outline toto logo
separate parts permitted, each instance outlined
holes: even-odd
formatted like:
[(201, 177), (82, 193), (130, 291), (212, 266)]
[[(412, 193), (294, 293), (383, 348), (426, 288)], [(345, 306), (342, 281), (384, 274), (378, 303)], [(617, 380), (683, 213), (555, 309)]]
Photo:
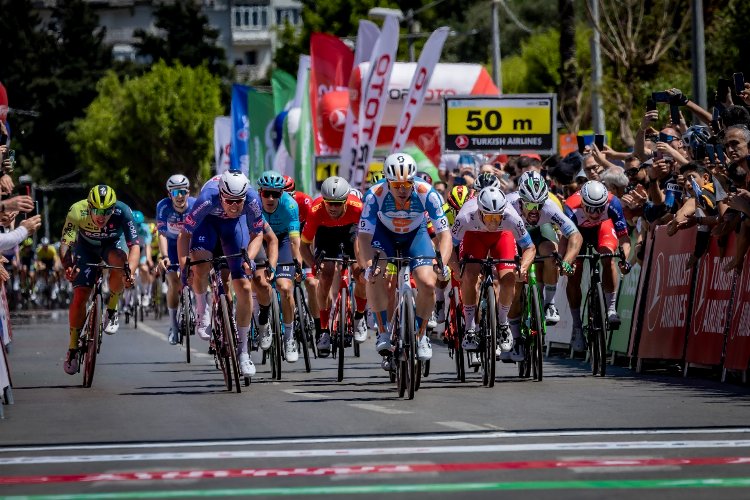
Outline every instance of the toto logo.
[(653, 295), (651, 300), (647, 306), (647, 326), (649, 332), (653, 332), (660, 316), (661, 304), (662, 271), (665, 267), (663, 253), (659, 253), (656, 259), (654, 269), (654, 281), (653, 286), (649, 287), (653, 290)]
[(455, 138), (455, 142), (456, 146), (460, 149), (465, 149), (469, 144), (469, 138), (465, 135), (460, 135)]

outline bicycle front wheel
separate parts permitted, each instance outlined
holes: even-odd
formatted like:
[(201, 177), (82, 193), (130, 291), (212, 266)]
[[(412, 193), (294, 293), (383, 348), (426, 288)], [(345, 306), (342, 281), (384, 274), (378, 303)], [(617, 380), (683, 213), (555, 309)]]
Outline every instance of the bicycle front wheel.
[(487, 290), (487, 317), (485, 335), (486, 379), (487, 379), (486, 385), (491, 388), (495, 385), (496, 367), (497, 333), (497, 313), (494, 289), (490, 286)]
[(529, 345), (526, 346), (529, 353), (529, 358), (533, 373), (533, 378), (538, 381), (541, 381), (543, 376), (543, 340), (545, 319), (540, 304), (538, 287), (535, 285), (531, 287), (531, 333)]
[[(220, 297), (220, 306), (224, 325), (222, 339), (226, 347), (226, 352), (228, 359), (228, 371), (232, 371), (232, 376), (237, 393), (241, 393), (238, 359), (236, 351), (237, 333), (235, 324), (230, 314), (230, 309), (225, 294)], [(231, 392), (231, 385), (229, 389)]]
[(596, 285), (598, 298), (596, 308), (598, 313), (597, 330), (597, 338), (599, 362), (599, 376), (604, 377), (606, 373), (607, 347), (607, 334), (608, 330), (607, 311), (604, 301), (604, 296), (601, 283)]
[(193, 333), (195, 326), (195, 319), (190, 291), (189, 287), (185, 287), (182, 292), (181, 296), (182, 318), (182, 324), (180, 328), (181, 336), (181, 343), (184, 343), (186, 350), (186, 362), (191, 363), (190, 337)]
[(96, 294), (93, 305), (90, 311), (85, 332), (86, 338), (86, 351), (84, 355), (83, 366), (84, 364), (83, 387), (90, 388), (93, 382), (93, 380), (102, 327), (102, 298), (100, 294)]
[(282, 364), (282, 357), (283, 343), (281, 339), (281, 327), (278, 298), (277, 294), (273, 294), (271, 316), (273, 340), (272, 347), (273, 351), (272, 354), (276, 367), (276, 379), (281, 380)]
[(339, 383), (343, 380), (344, 370), (345, 339), (347, 331), (347, 312), (348, 308), (347, 295), (347, 289), (342, 287), (340, 293), (338, 329), (336, 346), (338, 359), (338, 368), (337, 379)]
[(295, 335), (299, 348), (302, 352), (304, 360), (306, 372), (308, 373), (311, 371), (310, 356), (308, 345), (308, 337), (306, 329), (307, 325), (304, 316), (304, 302), (301, 290), (299, 287), (295, 287), (294, 297), (295, 303), (295, 322), (294, 320)]
[(414, 305), (413, 292), (407, 289), (402, 299), (401, 338), (404, 346), (403, 359), (403, 368), (405, 376), (407, 397), (410, 400), (414, 398), (417, 383), (416, 378), (416, 358), (415, 354), (416, 342), (416, 332), (414, 314)]

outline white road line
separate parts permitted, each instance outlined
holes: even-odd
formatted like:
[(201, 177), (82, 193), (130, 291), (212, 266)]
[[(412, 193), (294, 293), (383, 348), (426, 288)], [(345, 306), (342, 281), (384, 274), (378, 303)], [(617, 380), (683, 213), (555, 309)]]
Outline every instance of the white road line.
[[(151, 327), (144, 322), (139, 323), (139, 328), (146, 333), (163, 341), (167, 341), (167, 335)], [(202, 352), (198, 352), (195, 348), (191, 348), (191, 357), (206, 358), (212, 358), (212, 356), (206, 353)], [(184, 350), (184, 345), (179, 348)]]
[[(618, 473), (635, 472), (644, 471), (643, 466), (634, 466), (631, 461), (637, 461), (654, 459), (657, 460), (665, 458), (663, 455), (618, 455), (614, 458), (610, 455), (588, 455), (574, 456), (568, 455), (557, 457), (561, 461), (593, 461), (600, 460), (608, 465), (574, 467), (568, 468), (572, 472), (581, 474), (602, 473)], [(656, 465), (650, 464), (648, 468), (649, 472), (654, 471), (678, 471), (684, 468), (678, 465)], [(621, 461), (623, 465), (611, 465), (616, 461)]]
[(298, 389), (285, 389), (281, 391), (294, 396), (299, 396), (314, 399), (324, 399), (329, 398), (331, 396), (322, 394), (310, 392)]
[[(409, 435), (367, 436), (356, 436), (272, 439), (235, 439), (200, 441), (150, 442), (138, 443), (81, 444), (63, 445), (31, 446), (0, 447), (0, 454), (12, 452), (30, 451), (101, 450), (124, 449), (185, 448), (224, 447), (270, 445), (329, 444), (359, 442), (363, 443), (443, 441), (482, 439), (503, 439), (536, 438), (628, 436), (653, 436), (683, 434), (685, 435), (746, 434), (750, 433), (750, 428), (674, 428), (676, 429), (591, 430), (549, 431), (497, 431), (444, 434), (436, 433)], [(280, 385), (277, 381), (272, 385)]]
[(365, 410), (393, 415), (394, 414), (411, 414), (414, 412), (390, 408), (374, 404), (362, 403), (350, 403), (349, 406)]
[(456, 430), (463, 431), (477, 431), (488, 430), (486, 427), (465, 422), (459, 421), (441, 421), (439, 422), (433, 422), (436, 424), (451, 428)]
[(723, 449), (750, 448), (750, 440), (680, 440), (676, 441), (640, 441), (557, 443), (536, 443), (475, 445), (373, 448), (296, 449), (290, 450), (255, 450), (202, 452), (144, 453), (97, 455), (41, 456), (25, 456), (0, 458), (0, 466), (22, 465), (118, 462), (191, 461), (284, 458), (306, 458), (356, 456), (388, 456), (429, 454), (437, 456), (444, 454), (472, 454), (483, 453), (545, 451), (572, 451), (593, 450), (600, 451), (684, 449)]

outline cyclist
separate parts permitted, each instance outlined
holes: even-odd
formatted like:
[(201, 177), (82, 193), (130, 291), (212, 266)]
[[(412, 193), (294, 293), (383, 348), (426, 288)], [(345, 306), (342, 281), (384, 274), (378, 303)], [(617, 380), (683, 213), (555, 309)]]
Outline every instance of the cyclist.
[[(301, 279), (301, 269), (295, 269), (293, 259), (301, 264), (300, 243), (299, 211), (297, 203), (291, 195), (283, 190), (285, 183), (283, 176), (275, 171), (265, 171), (257, 181), (262, 199), (263, 215), (278, 239), (278, 258), (280, 264), (276, 270), (276, 288), (280, 294), (281, 310), (283, 321), (284, 348), (286, 361), (290, 363), (296, 362), (298, 358), (298, 347), (294, 338), (293, 322), (294, 314), (294, 291), (292, 279)], [(270, 347), (270, 339), (260, 338), (262, 348)]]
[(159, 249), (162, 257), (159, 263), (160, 270), (166, 274), (167, 289), (167, 306), (170, 318), (170, 324), (169, 343), (173, 345), (178, 342), (178, 332), (177, 309), (179, 303), (180, 283), (177, 273), (178, 267), (177, 239), (184, 225), (187, 214), (191, 211), (196, 198), (189, 196), (190, 182), (186, 176), (179, 174), (174, 174), (167, 180), (166, 185), (168, 196), (160, 201), (157, 205), (156, 210)]
[[(58, 255), (56, 249), (50, 243), (49, 238), (42, 237), (36, 252), (36, 258), (37, 262), (36, 266), (38, 273), (38, 280), (41, 280), (45, 288), (52, 286), (56, 283), (57, 272), (60, 265)], [(50, 291), (50, 298), (54, 300), (56, 292), (53, 287)]]
[[(483, 259), (488, 256), (506, 260), (513, 260), (516, 255), (516, 244), (522, 249), (519, 277), (521, 281), (525, 280), (527, 272), (536, 254), (536, 249), (521, 217), (512, 205), (508, 204), (504, 193), (498, 187), (486, 187), (479, 192), (478, 196), (467, 201), (457, 216), (452, 229), (453, 243), (459, 246), (459, 258)], [(516, 280), (514, 263), (501, 263), (496, 266), (500, 288), (498, 296), (498, 315), (500, 350), (506, 352), (513, 350), (510, 357), (514, 361), (523, 360), (522, 346), (514, 344), (513, 337), (509, 333), (508, 314), (513, 301)], [(480, 276), (481, 266), (475, 263), (467, 263), (464, 267), (461, 285), (466, 332), (461, 346), (468, 351), (476, 351), (480, 345), (476, 333), (477, 283)], [(458, 259), (454, 256), (452, 261), (454, 271), (458, 271)]]
[[(341, 252), (340, 244), (344, 244), (343, 253), (353, 258), (359, 252), (356, 246), (356, 233), (362, 211), (362, 202), (352, 193), (349, 183), (342, 177), (333, 176), (325, 180), (321, 187), (321, 196), (315, 200), (309, 214), (307, 223), (302, 233), (302, 255), (308, 265), (313, 266), (318, 256), (323, 252), (330, 257), (337, 257)], [(330, 293), (336, 266), (324, 262), (316, 269), (319, 280), (318, 291), (318, 302), (321, 306), (320, 317), (315, 319), (317, 346), (320, 354), (324, 356), (330, 352), (331, 343), (329, 325), (331, 302)], [(356, 264), (351, 271), (358, 277), (355, 283), (354, 293), (356, 303), (354, 340), (359, 343), (365, 342), (367, 335), (367, 325), (365, 316), (366, 298), (366, 285), (361, 276), (361, 268)], [(311, 249), (314, 240), (315, 246), (315, 257)]]
[[(271, 231), (264, 222), (259, 198), (246, 176), (239, 171), (226, 171), (220, 176), (215, 177), (204, 185), (191, 210), (187, 214), (177, 241), (178, 256), (183, 284), (187, 281), (188, 276), (185, 264), (189, 252), (191, 259), (197, 260), (212, 258), (214, 249), (219, 239), (225, 255), (235, 254), (246, 248), (250, 260), (254, 258), (260, 249), (264, 232)], [(228, 264), (232, 279), (232, 286), (236, 299), (236, 319), (238, 335), (238, 357), (243, 375), (251, 376), (256, 373), (248, 350), (248, 338), (252, 317), (252, 296), (251, 283), (245, 272), (252, 272), (254, 266), (246, 266), (241, 258), (229, 259)], [(202, 340), (210, 340), (210, 311), (207, 302), (209, 295), (207, 291), (210, 265), (206, 263), (192, 267), (192, 288), (195, 293), (196, 333)]]
[(138, 210), (133, 210), (133, 217), (140, 243), (141, 248), (139, 270), (137, 281), (141, 295), (141, 304), (145, 309), (149, 306), (151, 299), (151, 287), (153, 280), (150, 270), (154, 267), (151, 254), (151, 245), (152, 237), (149, 224), (145, 222), (144, 214)]
[[(619, 198), (609, 193), (603, 183), (593, 180), (585, 183), (580, 190), (567, 199), (564, 206), (565, 213), (579, 228), (584, 242), (593, 246), (601, 253), (614, 253), (621, 249), (627, 257), (630, 253), (630, 242), (627, 225)], [(586, 347), (582, 329), (580, 309), (582, 297), (580, 286), (582, 275), (582, 266), (576, 266), (574, 273), (568, 281), (567, 294), (573, 319), (573, 326), (571, 342), (574, 350), (578, 352), (585, 351)], [(620, 319), (616, 309), (616, 296), (617, 272), (613, 259), (607, 259), (603, 261), (602, 283), (605, 294), (605, 300), (608, 310), (607, 315), (611, 328), (619, 327)], [(617, 264), (624, 275), (630, 271), (628, 263), (622, 259)]]
[(431, 269), (435, 250), (427, 231), (427, 221), (431, 220), (435, 229), (437, 246), (444, 259), (448, 260), (452, 249), (448, 223), (442, 208), (443, 201), (435, 190), (421, 179), (415, 179), (417, 169), (415, 160), (407, 153), (394, 153), (387, 157), (384, 166), (385, 180), (374, 185), (367, 191), (359, 227), (358, 239), (359, 251), (358, 260), (361, 267), (365, 269), (365, 279), (367, 283), (367, 294), (378, 325), (376, 350), (384, 355), (393, 349), (388, 331), (387, 308), (388, 298), (385, 279), (376, 279), (382, 266), (377, 266), (372, 274), (372, 262), (375, 248), (388, 257), (394, 257), (399, 249), (410, 257), (423, 257), (409, 262), (417, 288), (416, 303), (416, 324), (418, 332), (417, 357), (424, 361), (432, 358), (432, 348), (425, 332), (435, 301), (436, 272), (440, 274), (441, 281), (446, 281), (450, 274), (446, 265), (441, 269)]
[(60, 250), (67, 280), (73, 283), (74, 292), (69, 311), (70, 337), (69, 349), (64, 364), (65, 372), (72, 375), (78, 372), (78, 339), (85, 320), (86, 302), (98, 276), (98, 271), (90, 267), (104, 260), (108, 265), (121, 266), (127, 263), (132, 276), (125, 283), (123, 270), (111, 269), (108, 280), (110, 295), (108, 300), (104, 331), (109, 335), (116, 333), (119, 327), (117, 305), (124, 286), (131, 288), (134, 284), (133, 278), (140, 259), (140, 246), (130, 207), (117, 199), (115, 191), (107, 185), (97, 185), (92, 188), (87, 198), (72, 205), (67, 215), (63, 231)]
[(33, 284), (35, 279), (34, 258), (34, 246), (32, 237), (28, 237), (19, 245), (19, 254), (21, 287), (22, 293), (33, 302), (37, 299), (33, 292)]

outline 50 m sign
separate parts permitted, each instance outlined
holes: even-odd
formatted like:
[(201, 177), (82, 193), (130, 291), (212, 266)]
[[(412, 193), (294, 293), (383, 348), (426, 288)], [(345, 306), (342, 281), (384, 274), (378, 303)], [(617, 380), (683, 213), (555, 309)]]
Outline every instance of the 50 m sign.
[(554, 154), (556, 150), (556, 94), (485, 96), (445, 96), (443, 103), (443, 151), (488, 151), (515, 154), (527, 152), (534, 152), (542, 154)]

